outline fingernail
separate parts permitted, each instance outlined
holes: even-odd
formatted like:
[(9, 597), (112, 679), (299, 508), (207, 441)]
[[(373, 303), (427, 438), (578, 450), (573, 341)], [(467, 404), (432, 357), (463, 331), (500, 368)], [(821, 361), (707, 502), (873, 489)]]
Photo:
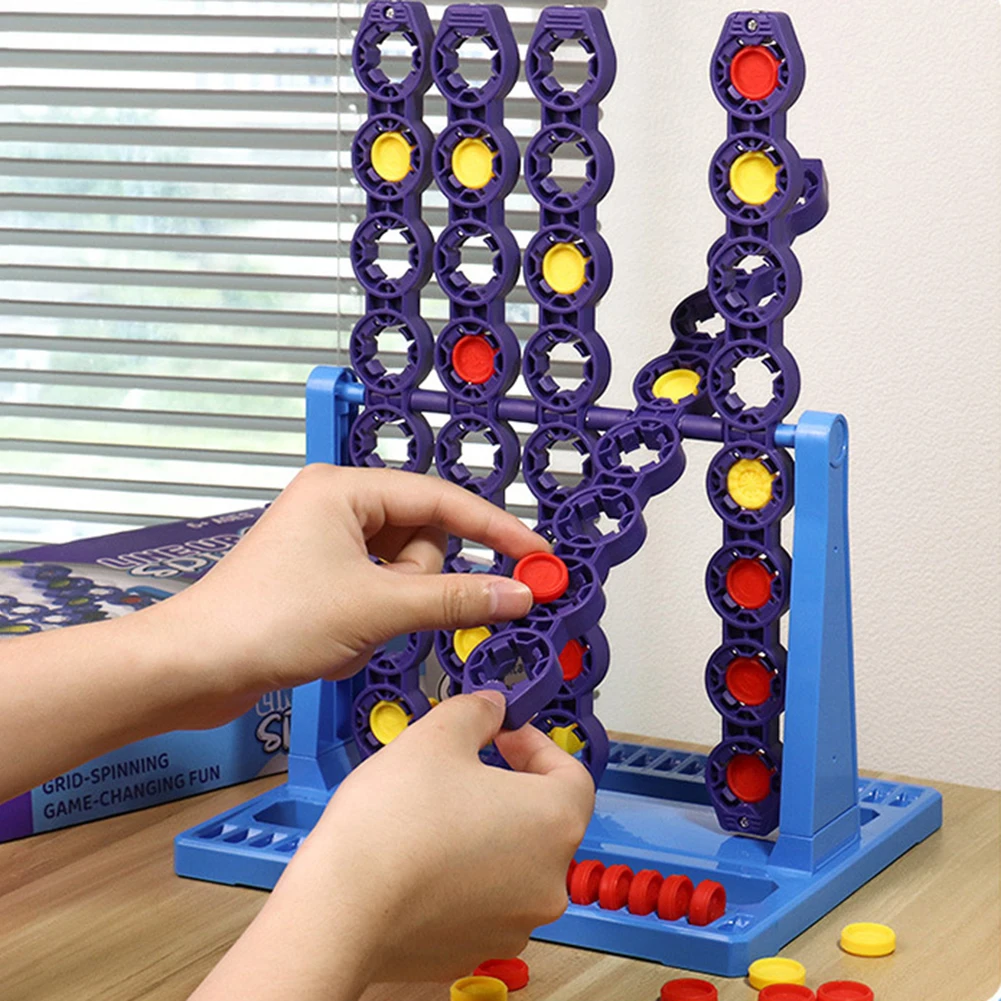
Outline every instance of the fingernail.
[(508, 620), (519, 618), (528, 612), (532, 604), (532, 593), (527, 585), (506, 577), (495, 577), (488, 582), (489, 604), (489, 615), (492, 620)]
[(507, 704), (505, 696), (498, 690), (494, 689), (480, 689), (470, 693), (500, 708), (505, 712)]

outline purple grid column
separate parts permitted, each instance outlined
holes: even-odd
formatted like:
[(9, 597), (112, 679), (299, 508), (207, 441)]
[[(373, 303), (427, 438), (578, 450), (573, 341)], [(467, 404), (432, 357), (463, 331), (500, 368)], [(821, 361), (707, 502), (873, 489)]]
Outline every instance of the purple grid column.
[[(432, 235), (421, 217), (421, 196), (430, 181), (432, 136), (422, 120), (423, 97), (431, 82), (430, 52), (433, 30), (423, 3), (395, 1), (368, 4), (352, 49), (355, 75), (368, 97), (368, 118), (356, 134), (352, 148), (352, 168), (367, 197), (367, 213), (352, 238), (351, 257), (354, 272), (366, 295), (366, 311), (350, 336), (350, 355), (353, 368), (366, 390), (366, 408), (352, 426), (348, 446), (353, 465), (384, 466), (378, 451), (380, 432), (394, 426), (407, 440), (407, 456), (402, 468), (425, 473), (432, 461), (433, 435), (425, 418), (411, 408), (410, 397), (433, 367), (433, 335), (420, 314), (420, 292), (432, 273)], [(431, 633), (415, 633), (376, 651), (365, 670), (365, 686), (353, 702), (352, 727), (359, 749), (366, 756), (379, 749), (410, 720), (426, 713), (430, 705), (419, 684), (419, 667), (431, 649)], [(394, 81), (381, 69), (382, 45), (392, 35), (401, 35), (412, 48), (411, 67), (402, 81)], [(392, 233), (405, 244), (407, 268), (400, 275), (391, 275), (380, 260), (380, 240)], [(406, 342), (406, 364), (401, 372), (392, 372), (380, 361), (380, 337), (399, 336)]]
[[(520, 357), (518, 340), (505, 321), (505, 298), (517, 280), (521, 257), (515, 238), (505, 224), (504, 200), (513, 188), (519, 175), (519, 152), (514, 138), (504, 126), (504, 100), (519, 75), (519, 58), (515, 37), (502, 7), (495, 5), (454, 4), (446, 9), (432, 47), (433, 81), (446, 100), (448, 124), (434, 142), (433, 169), (436, 182), (448, 201), (448, 222), (435, 247), (435, 276), (450, 302), (450, 318), (435, 343), (435, 369), (446, 391), (449, 420), (438, 433), (434, 454), (439, 475), (504, 507), (504, 493), (517, 474), (520, 451), (518, 437), (499, 411), (500, 403), (517, 376)], [(493, 635), (484, 641), (484, 630), (440, 631), (434, 636), (438, 660), (448, 676), (451, 695), (462, 691), (466, 661), (477, 643), (493, 643)], [(481, 83), (470, 82), (463, 74), (463, 47), (480, 46), (491, 54), (489, 74)], [(462, 257), (471, 243), (483, 243), (490, 257), (490, 274), (483, 283), (474, 281)], [(478, 439), (493, 449), (491, 469), (478, 476), (463, 459), (464, 446)], [(463, 539), (450, 538), (445, 570), (470, 573), (477, 568), (462, 555)], [(493, 571), (510, 572), (507, 560), (494, 553)]]
[[(707, 693), (722, 717), (722, 739), (709, 756), (705, 780), (720, 823), (726, 829), (764, 836), (778, 825), (782, 751), (778, 721), (784, 705), (785, 651), (780, 642), (780, 619), (788, 607), (791, 562), (781, 543), (781, 519), (792, 506), (792, 459), (775, 441), (775, 429), (795, 404), (799, 390), (798, 368), (783, 342), (783, 318), (795, 305), (801, 286), (800, 269), (790, 246), (795, 235), (819, 220), (817, 200), (823, 186), (817, 183), (819, 163), (802, 161), (785, 138), (785, 114), (802, 89), (806, 69), (791, 23), (785, 14), (743, 12), (729, 16), (712, 59), (712, 82), (715, 94), (728, 112), (727, 138), (714, 155), (710, 169), (710, 189), (727, 222), (727, 233), (710, 249), (708, 288), (684, 301), (673, 318), (680, 341), (705, 351), (709, 372), (701, 373), (707, 397), (723, 424), (723, 444), (706, 473), (709, 499), (723, 522), (723, 544), (710, 561), (706, 575), (707, 596), (722, 619), (722, 643), (710, 657), (706, 671)], [(743, 399), (738, 388), (739, 370), (749, 362), (764, 367), (771, 380), (763, 399)], [(714, 315), (725, 325), (713, 342), (698, 330), (698, 324)]]

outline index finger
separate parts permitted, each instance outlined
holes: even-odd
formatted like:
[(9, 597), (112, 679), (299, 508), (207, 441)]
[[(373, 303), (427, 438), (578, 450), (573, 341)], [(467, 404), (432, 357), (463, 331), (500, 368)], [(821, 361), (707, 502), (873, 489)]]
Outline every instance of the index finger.
[(549, 542), (526, 527), (517, 517), (492, 503), (456, 485), (435, 477), (387, 469), (354, 471), (359, 477), (359, 489), (353, 500), (363, 506), (357, 512), (368, 534), (379, 530), (386, 524), (404, 527), (434, 526), (450, 534), (475, 542), (515, 558), (550, 549)]

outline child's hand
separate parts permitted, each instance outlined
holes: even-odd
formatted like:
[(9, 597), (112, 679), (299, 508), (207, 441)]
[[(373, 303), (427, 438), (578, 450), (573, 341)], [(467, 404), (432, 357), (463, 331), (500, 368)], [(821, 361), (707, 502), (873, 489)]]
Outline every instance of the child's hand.
[[(322, 678), (345, 678), (363, 666), (376, 646), (401, 633), (432, 628), (454, 629), (513, 619), (528, 613), (532, 600), (528, 587), (499, 575), (440, 574), (448, 532), (517, 558), (549, 547), (546, 541), (495, 505), (441, 479), (386, 470), (342, 468), (317, 464), (303, 470), (230, 554), (204, 580), (142, 615), (158, 618), (177, 663), (196, 668), (188, 675), (202, 678), (181, 726), (215, 726), (247, 709), (263, 692)], [(377, 567), (369, 558), (370, 553), (387, 562)]]
[[(369, 982), (408, 979), (448, 979), (468, 973), (483, 959), (518, 955), (534, 928), (559, 918), (567, 906), (566, 869), (584, 833), (594, 802), (593, 784), (582, 766), (531, 725), (517, 731), (499, 732), (504, 710), (500, 693), (485, 692), (448, 699), (357, 769), (341, 785), (313, 832), (300, 848), (259, 917), (195, 995), (198, 1001), (228, 997), (258, 997), (253, 988), (263, 977), (301, 1000), (354, 998)], [(483, 765), (476, 753), (493, 739), (514, 770), (508, 771)]]

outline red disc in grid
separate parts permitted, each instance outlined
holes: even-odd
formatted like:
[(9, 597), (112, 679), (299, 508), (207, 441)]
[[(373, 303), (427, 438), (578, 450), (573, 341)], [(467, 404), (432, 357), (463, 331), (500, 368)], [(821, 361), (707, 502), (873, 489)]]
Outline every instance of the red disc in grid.
[(571, 893), (571, 883), (573, 875), (578, 863), (572, 859), (569, 865), (566, 876), (566, 887), (568, 895)]
[(779, 62), (768, 48), (761, 46), (744, 46), (734, 56), (730, 65), (730, 79), (734, 86), (742, 96), (750, 100), (759, 101), (768, 97), (778, 85)]
[(724, 915), (726, 907), (726, 893), (724, 887), (717, 882), (710, 880), (702, 880), (692, 894), (688, 920), (690, 924), (697, 926), (706, 926)]
[(599, 905), (602, 909), (613, 910), (619, 910), (626, 905), (633, 876), (633, 871), (629, 866), (618, 864), (608, 867), (602, 877), (599, 889)]
[(658, 871), (646, 869), (636, 873), (630, 887), (627, 903), (628, 910), (633, 914), (644, 915), (652, 913), (657, 907), (660, 889), (663, 883), (663, 877)]
[(519, 958), (512, 959), (493, 959), (484, 961), (474, 971), (473, 975), (491, 977), (502, 981), (511, 992), (525, 988), (529, 981), (529, 966)]
[(695, 978), (681, 978), (668, 981), (662, 986), (660, 994), (660, 1001), (718, 1001), (718, 990), (711, 982)]
[(569, 585), (569, 574), (566, 566), (560, 558), (551, 553), (539, 552), (530, 554), (519, 561), (514, 568), (513, 575), (514, 579), (526, 584), (532, 592), (534, 600), (538, 603), (546, 603), (554, 601), (563, 595)]
[(874, 1001), (874, 993), (871, 988), (861, 982), (845, 981), (833, 981), (821, 985), (817, 992), (817, 1001)]
[(497, 353), (484, 336), (476, 335), (465, 335), (453, 347), (451, 358), (452, 367), (458, 376), (465, 381), (472, 384), (482, 384), (487, 382), (495, 372), (494, 358)]
[(657, 912), (660, 919), (672, 921), (680, 919), (688, 913), (693, 893), (693, 883), (687, 876), (675, 874), (665, 878), (659, 892)]
[(756, 803), (765, 799), (771, 791), (772, 772), (760, 757), (754, 754), (736, 754), (727, 765), (726, 779), (729, 789), (743, 802)]
[(600, 886), (605, 867), (600, 861), (591, 859), (579, 862), (570, 879), (570, 898), (573, 903), (587, 905), (595, 903), (598, 899)]
[(767, 701), (771, 695), (771, 686), (774, 675), (760, 660), (748, 657), (739, 657), (731, 661), (726, 671), (725, 682), (728, 692), (742, 704), (750, 706), (760, 705)]
[(734, 561), (726, 573), (726, 590), (729, 595), (740, 607), (753, 610), (763, 607), (772, 597), (772, 575), (761, 561), (756, 559), (742, 558)]
[(564, 681), (571, 681), (577, 678), (583, 669), (584, 657), (587, 649), (582, 643), (575, 639), (571, 639), (564, 647), (559, 656), (559, 661), (561, 665)]

